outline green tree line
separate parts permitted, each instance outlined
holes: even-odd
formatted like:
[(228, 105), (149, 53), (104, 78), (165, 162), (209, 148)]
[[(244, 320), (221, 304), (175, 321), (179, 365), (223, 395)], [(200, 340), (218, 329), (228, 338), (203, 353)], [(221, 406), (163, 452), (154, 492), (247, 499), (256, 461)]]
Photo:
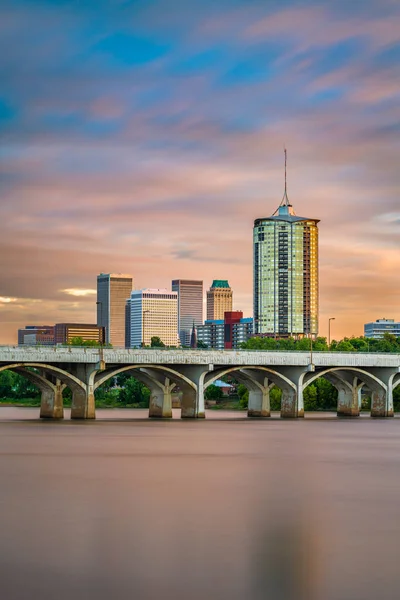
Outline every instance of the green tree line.
[[(97, 406), (146, 408), (149, 406), (150, 392), (148, 388), (128, 373), (125, 372), (111, 378), (96, 390), (95, 394)], [(39, 406), (41, 397), (40, 390), (26, 378), (10, 370), (0, 371), (0, 403), (21, 404), (35, 406)], [(72, 395), (70, 389), (66, 388), (63, 393), (65, 406), (70, 406)]]
[(304, 338), (297, 340), (293, 338), (282, 339), (278, 339), (267, 337), (254, 337), (241, 344), (242, 349), (256, 350), (299, 351), (308, 351), (312, 348), (313, 351), (329, 352), (365, 352), (388, 353), (400, 353), (400, 339), (389, 333), (385, 333), (382, 339), (371, 339), (363, 337), (346, 337), (339, 341), (333, 340), (329, 346), (326, 337), (318, 337), (312, 341), (308, 338)]

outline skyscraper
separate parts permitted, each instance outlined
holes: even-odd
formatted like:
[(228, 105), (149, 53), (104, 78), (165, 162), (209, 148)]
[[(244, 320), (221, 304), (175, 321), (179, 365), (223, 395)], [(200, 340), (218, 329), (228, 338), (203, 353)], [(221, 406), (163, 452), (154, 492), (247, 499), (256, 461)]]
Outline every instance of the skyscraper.
[(178, 296), (178, 328), (180, 341), (183, 346), (190, 346), (191, 332), (193, 323), (197, 326), (202, 324), (203, 320), (203, 282), (195, 280), (183, 280), (179, 279), (172, 281), (172, 291), (177, 292)]
[(286, 149), (285, 152), (285, 184), (284, 195), (279, 207), (271, 217), (255, 219), (253, 233), (254, 255), (253, 271), (254, 275), (254, 323), (255, 333), (284, 337), (292, 336), (299, 337), (309, 335), (316, 336), (318, 332), (318, 219), (296, 216), (287, 196), (286, 165)]
[(232, 312), (232, 291), (227, 280), (214, 280), (211, 287), (207, 292), (207, 320), (223, 320), (225, 312)]
[(125, 347), (125, 309), (126, 301), (129, 297), (132, 290), (133, 281), (131, 275), (121, 274), (105, 274), (101, 273), (97, 278), (97, 325), (101, 326), (105, 328), (105, 342), (109, 343), (115, 347)]
[(128, 316), (127, 322), (130, 326), (130, 330), (126, 332), (126, 343), (127, 347), (140, 347), (143, 345), (150, 346), (152, 337), (159, 337), (166, 346), (178, 346), (179, 341), (177, 323), (178, 323), (177, 292), (169, 291), (166, 289), (144, 289), (132, 291), (129, 298), (126, 303)]

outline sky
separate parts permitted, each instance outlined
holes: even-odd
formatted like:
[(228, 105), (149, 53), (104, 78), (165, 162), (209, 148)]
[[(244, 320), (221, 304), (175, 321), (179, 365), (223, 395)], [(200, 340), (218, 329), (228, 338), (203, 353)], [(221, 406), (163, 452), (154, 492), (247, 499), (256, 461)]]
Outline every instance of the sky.
[(283, 197), (285, 145), (288, 151), (288, 195), (297, 215), (320, 219), (320, 333), (327, 336), (328, 318), (333, 317), (332, 338), (363, 334), (363, 323), (382, 318), (400, 319), (400, 3), (396, 0), (361, 0), (326, 2), (276, 0), (0, 0), (0, 344), (16, 343), (16, 329), (27, 324), (53, 324), (57, 322), (95, 322), (96, 276), (101, 272), (132, 273), (135, 287), (168, 287), (174, 278), (202, 278), (207, 289), (214, 279), (228, 279), (234, 293), (234, 308), (252, 317), (252, 230), (254, 219), (272, 215)]

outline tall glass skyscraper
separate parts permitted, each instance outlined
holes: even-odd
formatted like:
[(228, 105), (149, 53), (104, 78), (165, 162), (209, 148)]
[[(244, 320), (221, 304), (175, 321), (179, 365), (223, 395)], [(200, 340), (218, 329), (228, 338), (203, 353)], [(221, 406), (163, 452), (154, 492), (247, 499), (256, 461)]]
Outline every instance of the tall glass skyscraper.
[(280, 205), (272, 216), (255, 219), (253, 233), (254, 259), (253, 269), (254, 275), (254, 329), (256, 334), (264, 334), (279, 337), (300, 337), (309, 335), (316, 337), (318, 330), (318, 234), (317, 219), (296, 216), (287, 196), (286, 171), (286, 149), (285, 152), (285, 191)]

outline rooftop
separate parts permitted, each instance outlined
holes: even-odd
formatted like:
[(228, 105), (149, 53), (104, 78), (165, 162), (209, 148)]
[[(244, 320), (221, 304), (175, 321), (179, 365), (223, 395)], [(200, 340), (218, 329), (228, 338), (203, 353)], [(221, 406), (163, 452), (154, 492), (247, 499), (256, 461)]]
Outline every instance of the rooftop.
[(213, 282), (211, 286), (211, 288), (230, 288), (230, 286), (228, 282), (228, 280), (213, 280)]

